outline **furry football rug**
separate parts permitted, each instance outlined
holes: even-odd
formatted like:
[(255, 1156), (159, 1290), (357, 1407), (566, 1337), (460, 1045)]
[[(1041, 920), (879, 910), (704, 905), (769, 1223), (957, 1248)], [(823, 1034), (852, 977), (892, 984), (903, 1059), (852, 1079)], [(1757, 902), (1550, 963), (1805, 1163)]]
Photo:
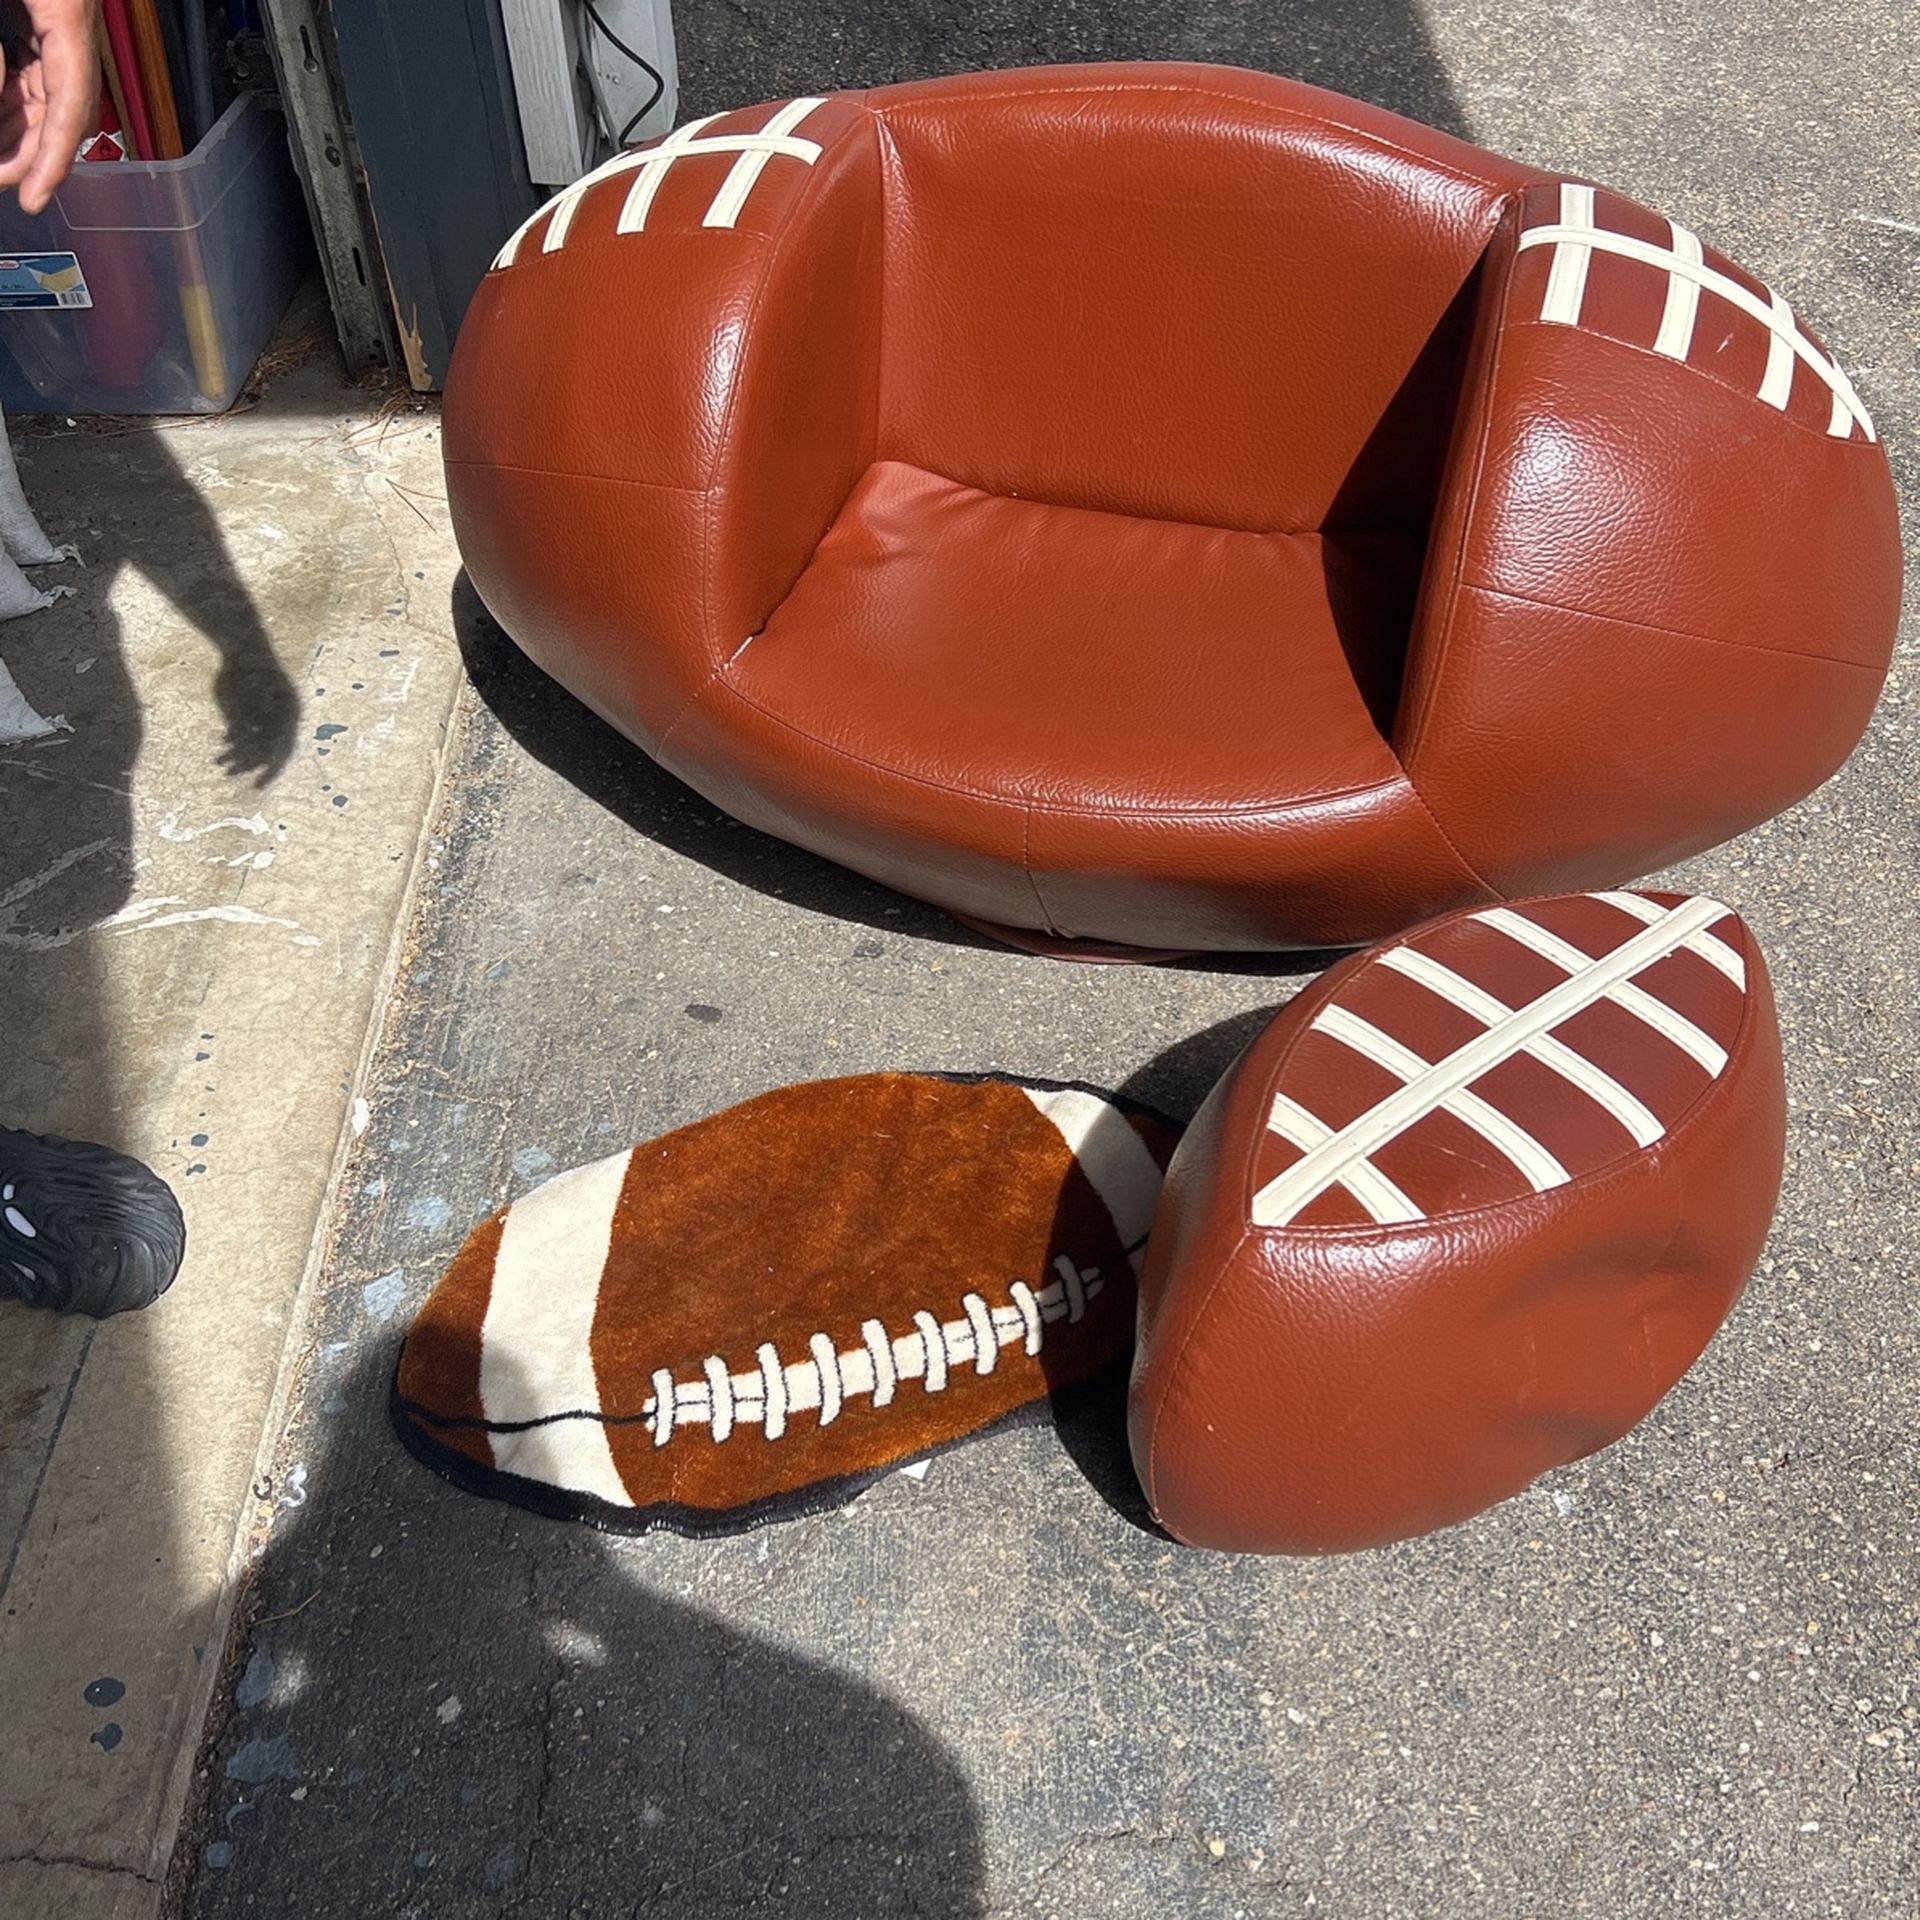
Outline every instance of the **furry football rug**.
[(721, 1534), (840, 1504), (887, 1473), (1007, 1421), (1048, 1415), (1055, 1393), (1088, 1381), (1131, 1348), (1137, 1269), (1178, 1129), (1159, 1115), (1088, 1088), (983, 1077), (883, 1074), (785, 1087), (542, 1185), (472, 1233), (406, 1336), (393, 1391), (394, 1424), (412, 1452), (462, 1486), (613, 1530)]

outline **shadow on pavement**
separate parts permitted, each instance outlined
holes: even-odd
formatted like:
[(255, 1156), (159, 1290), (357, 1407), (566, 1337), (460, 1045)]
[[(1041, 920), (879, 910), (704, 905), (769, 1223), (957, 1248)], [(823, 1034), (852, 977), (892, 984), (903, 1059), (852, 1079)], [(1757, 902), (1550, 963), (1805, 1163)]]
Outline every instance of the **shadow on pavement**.
[(1175, 1042), (1140, 1066), (1119, 1090), (1125, 1097), (1159, 1109), (1185, 1124), (1249, 1044), (1277, 1015), (1283, 1003), (1239, 1013)]
[[(147, 733), (137, 677), (114, 594), (129, 569), (197, 628), (218, 662), (213, 691), (223, 728), (205, 746), (230, 779), (239, 811), (292, 754), (300, 705), (216, 523), (162, 428), (127, 422), (58, 449), (43, 429), (17, 435), (22, 481), (52, 540), (77, 544), (81, 563), (32, 570), (36, 583), (75, 589), (52, 607), (0, 625), (0, 650), (30, 703), (46, 715), (64, 714), (73, 731), (0, 751), (0, 1103), (0, 1127), (65, 1134), (125, 1147), (126, 1052), (117, 1042), (117, 1024), (147, 1011), (114, 1007), (112, 970), (90, 932), (124, 910), (136, 893), (132, 782)], [(0, 1404), (0, 1604), (6, 1601), (62, 1419), (95, 1330), (0, 1302), (10, 1392)], [(129, 1357), (119, 1398), (131, 1417), (147, 1395), (140, 1369)], [(144, 1338), (135, 1325), (121, 1324), (108, 1344), (129, 1356)]]
[(183, 1911), (192, 1920), (235, 1914), (491, 1916), (497, 1914), (712, 1917), (765, 1913), (965, 1919), (984, 1913), (984, 1875), (974, 1798), (952, 1759), (909, 1711), (856, 1681), (638, 1583), (647, 1540), (621, 1551), (593, 1531), (459, 1493), (405, 1454), (386, 1421), (392, 1343), (376, 1340), (297, 1422), (309, 1449), (252, 1576), (253, 1631), (237, 1645), (230, 1715), (202, 1752), (212, 1780), (176, 1864), (195, 1877)]
[[(113, 596), (130, 569), (198, 631), (217, 661), (212, 689), (222, 728), (205, 742), (207, 754), (231, 780), (239, 806), (285, 766), (294, 749), (300, 701), (199, 490), (182, 470), (166, 430), (129, 422), (110, 431), (111, 473), (106, 490), (84, 500), (42, 482), (52, 464), (43, 434), (20, 437), (22, 478), (52, 537), (78, 545), (81, 563), (34, 571), (39, 584), (72, 586), (75, 593), (49, 609), (0, 625), (0, 649), (30, 702), (47, 715), (64, 714), (74, 731), (0, 752), (0, 981), (5, 984), (9, 1027), (27, 1040), (0, 1053), (0, 1124), (113, 1135), (115, 1059), (111, 1027), (83, 933), (124, 910), (135, 893), (131, 781), (147, 734), (141, 700)], [(88, 446), (80, 468), (106, 474)], [(58, 1113), (46, 1109), (50, 1089), (59, 1089)]]
[(493, 620), (463, 570), (455, 583), (452, 616), (470, 682), (482, 703), (522, 750), (642, 835), (746, 888), (837, 919), (968, 947), (989, 946), (938, 909), (910, 898), (835, 863), (736, 822), (666, 771), (529, 660)]
[[(163, 806), (196, 823), (273, 806), (261, 791), (293, 763), (301, 700), (205, 491), (221, 425), (90, 421), (17, 423), (14, 435), (25, 493), (52, 540), (77, 545), (80, 563), (32, 570), (37, 584), (75, 589), (53, 606), (0, 626), (0, 652), (35, 709), (67, 718), (73, 731), (0, 751), (0, 1123), (102, 1141), (181, 1172), (156, 1116), (170, 1100), (188, 1109), (211, 1072), (199, 1001), (208, 934), (178, 933), (172, 970), (149, 949), (119, 948), (120, 933), (174, 904), (148, 860), (162, 853), (193, 864)], [(173, 1416), (194, 1360), (181, 1367), (178, 1301), (218, 1294), (228, 1276), (196, 1267), (191, 1243), (180, 1292), (145, 1312), (99, 1323), (0, 1302), (0, 1794), (0, 1867), (132, 1888), (171, 1838), (162, 1801), (181, 1738), (193, 1735), (193, 1676), (214, 1610), (204, 1540), (235, 1517), (197, 1511)], [(16, 1896), (0, 1884), (0, 1912), (33, 1911), (47, 1886)]]
[[(386, 1425), (390, 1340), (355, 1336), (355, 1296), (394, 1277), (335, 1290), (288, 1435), (278, 1516), (255, 1565), (247, 1618), (204, 1756), (204, 1796), (174, 1862), (189, 1920), (267, 1913), (361, 1914), (671, 1916), (912, 1914), (946, 1920), (985, 1913), (988, 1875), (976, 1784), (909, 1710), (856, 1680), (716, 1618), (745, 1557), (662, 1556), (459, 1494), (406, 1456)], [(1464, 122), (1413, 0), (1312, 0), (1282, 9), (1150, 4), (1123, 9), (1081, 0), (772, 7), (690, 0), (676, 9), (684, 119), (758, 99), (984, 67), (1120, 58), (1202, 59), (1242, 63), (1336, 87), (1458, 132)], [(455, 619), (474, 689), (515, 745), (640, 833), (746, 887), (837, 918), (967, 945), (973, 939), (935, 910), (733, 822), (676, 782), (524, 660), (460, 582)], [(1246, 1014), (1172, 1046), (1133, 1077), (1126, 1091), (1184, 1117), (1266, 1016)], [(1069, 1418), (1062, 1435), (1095, 1488), (1133, 1523), (1150, 1529), (1127, 1458), (1117, 1381), (1113, 1398)], [(693, 1600), (650, 1590), (637, 1569), (690, 1568)], [(1233, 970), (1302, 971), (1320, 958), (1230, 961)]]

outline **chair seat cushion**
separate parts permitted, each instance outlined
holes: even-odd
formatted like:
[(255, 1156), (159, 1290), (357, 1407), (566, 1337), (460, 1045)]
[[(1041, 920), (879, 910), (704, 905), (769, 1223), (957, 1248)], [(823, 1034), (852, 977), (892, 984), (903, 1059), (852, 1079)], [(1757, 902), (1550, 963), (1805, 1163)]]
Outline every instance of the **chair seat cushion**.
[(1390, 780), (1399, 771), (1362, 699), (1342, 644), (1344, 626), (1357, 656), (1392, 655), (1391, 636), (1406, 629), (1419, 565), (1416, 543), (1400, 535), (1260, 535), (992, 496), (900, 462), (878, 462), (868, 471), (790, 596), (725, 671), (737, 696), (883, 777), (923, 782), (1023, 809), (1204, 813), (1263, 809)]
[[(1420, 810), (1382, 734), (1421, 560), (1416, 537), (1391, 530), (1263, 535), (990, 495), (902, 462), (873, 464), (766, 627), (738, 648), (660, 742), (661, 760), (748, 822), (987, 921), (1044, 926), (1063, 935), (1177, 943), (1210, 921), (1217, 945), (1262, 945), (1262, 901), (1308, 902), (1322, 925), (1357, 939), (1383, 912), (1370, 881), (1400, 878), (1372, 849), (1386, 835), (1427, 852), (1422, 885), (1472, 897), (1475, 889)], [(1274, 834), (1288, 820), (1311, 821), (1311, 833)]]

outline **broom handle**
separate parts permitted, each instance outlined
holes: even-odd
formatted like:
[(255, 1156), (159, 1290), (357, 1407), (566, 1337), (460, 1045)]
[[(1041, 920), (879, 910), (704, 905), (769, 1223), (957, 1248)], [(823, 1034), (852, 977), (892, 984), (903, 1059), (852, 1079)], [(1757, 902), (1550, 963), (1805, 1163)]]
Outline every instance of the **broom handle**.
[(155, 0), (127, 0), (127, 7), (153, 130), (157, 158), (164, 160), (182, 158), (183, 148), (165, 49)]
[(136, 159), (145, 157), (139, 151), (133, 127), (129, 105), (107, 35), (103, 17), (96, 14), (96, 52), (103, 73), (105, 87), (121, 132), (122, 144)]
[(140, 68), (127, 7), (127, 0), (104, 0), (103, 20), (110, 75), (117, 80), (116, 105), (124, 98), (121, 121), (137, 158), (148, 162), (160, 157), (155, 150), (154, 135), (141, 82)]

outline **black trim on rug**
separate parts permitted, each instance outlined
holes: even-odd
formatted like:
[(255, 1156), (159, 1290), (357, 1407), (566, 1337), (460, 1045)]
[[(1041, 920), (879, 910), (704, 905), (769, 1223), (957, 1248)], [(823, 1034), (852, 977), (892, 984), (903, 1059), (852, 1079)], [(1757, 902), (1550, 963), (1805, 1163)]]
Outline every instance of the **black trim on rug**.
[(770, 1525), (840, 1510), (888, 1477), (994, 1434), (1069, 1420), (1111, 1391), (1117, 1373), (1131, 1363), (1131, 1345), (1090, 1375), (1016, 1407), (994, 1421), (870, 1469), (818, 1481), (733, 1508), (713, 1509), (669, 1501), (631, 1508), (481, 1464), (467, 1454), (444, 1444), (414, 1421), (396, 1387), (389, 1391), (389, 1418), (403, 1446), (417, 1460), (464, 1492), (514, 1505), (543, 1517), (580, 1523), (609, 1534), (632, 1536), (661, 1531), (696, 1539), (724, 1538), (753, 1532)]

